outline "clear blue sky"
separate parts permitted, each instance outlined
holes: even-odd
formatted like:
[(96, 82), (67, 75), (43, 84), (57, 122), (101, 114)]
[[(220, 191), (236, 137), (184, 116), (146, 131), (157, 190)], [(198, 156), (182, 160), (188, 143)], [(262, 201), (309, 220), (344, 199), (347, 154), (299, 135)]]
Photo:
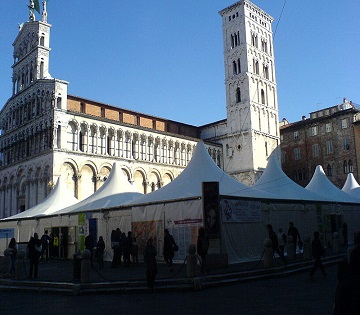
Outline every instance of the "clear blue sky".
[[(52, 25), (51, 34), (50, 75), (70, 82), (68, 92), (74, 95), (133, 110), (198, 126), (226, 118), (222, 29), (222, 21), (218, 12), (236, 1), (230, 0), (184, 0), (180, 1), (166, 0), (117, 0), (95, 1), (81, 0), (71, 1), (48, 0), (48, 22)], [(341, 103), (343, 96), (360, 105), (360, 0), (302, 0), (253, 0), (254, 4), (262, 8), (274, 18), (273, 29), (275, 33), (275, 57), (280, 119), (285, 118), (291, 122), (300, 120), (302, 115), (307, 115), (313, 111)], [(28, 20), (27, 0), (1, 0), (2, 14), (0, 33), (0, 106), (4, 105), (11, 95), (12, 55), (12, 44), (18, 32), (18, 24)]]

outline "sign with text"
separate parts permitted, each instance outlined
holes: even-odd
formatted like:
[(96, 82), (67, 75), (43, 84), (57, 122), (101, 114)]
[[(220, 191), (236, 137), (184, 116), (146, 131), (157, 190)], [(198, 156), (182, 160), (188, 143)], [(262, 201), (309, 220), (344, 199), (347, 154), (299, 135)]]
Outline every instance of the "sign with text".
[(223, 199), (220, 203), (222, 215), (222, 222), (226, 223), (231, 222), (236, 223), (259, 222), (261, 222), (261, 202), (255, 201), (245, 200)]
[(7, 228), (3, 229), (0, 229), (0, 238), (13, 238), (14, 236), (14, 228)]

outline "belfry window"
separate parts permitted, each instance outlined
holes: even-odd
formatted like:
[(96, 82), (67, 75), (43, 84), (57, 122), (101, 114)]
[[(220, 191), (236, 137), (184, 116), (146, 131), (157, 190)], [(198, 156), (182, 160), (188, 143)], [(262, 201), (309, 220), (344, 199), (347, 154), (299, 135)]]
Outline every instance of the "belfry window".
[(263, 89), (261, 89), (261, 102), (264, 106), (265, 102), (265, 93)]
[(236, 90), (236, 103), (237, 103), (241, 102), (241, 92), (239, 86)]

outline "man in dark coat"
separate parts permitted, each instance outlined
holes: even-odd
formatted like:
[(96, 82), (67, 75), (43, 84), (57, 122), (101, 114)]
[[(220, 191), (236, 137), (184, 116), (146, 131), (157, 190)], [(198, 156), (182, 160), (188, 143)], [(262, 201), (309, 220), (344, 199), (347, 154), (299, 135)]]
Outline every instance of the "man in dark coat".
[(325, 256), (325, 251), (321, 243), (320, 239), (320, 235), (318, 231), (314, 232), (314, 239), (312, 242), (312, 254), (315, 260), (312, 268), (310, 272), (310, 278), (313, 278), (313, 276), (317, 268), (319, 267), (322, 272), (324, 277), (328, 276), (327, 275), (322, 264), (322, 262), (321, 257)]
[(169, 271), (172, 272), (173, 270), (173, 258), (175, 254), (174, 249), (175, 246), (177, 246), (172, 235), (169, 233), (168, 229), (165, 229), (164, 232), (164, 246), (163, 251), (164, 259), (167, 264), (169, 268)]
[(269, 238), (272, 242), (272, 248), (274, 253), (276, 252), (284, 263), (287, 264), (287, 262), (284, 256), (284, 255), (279, 248), (278, 241), (278, 237), (276, 233), (275, 233), (271, 224), (268, 224), (267, 227), (269, 235)]
[(31, 279), (34, 274), (34, 278), (37, 278), (38, 274), (38, 269), (39, 261), (41, 253), (41, 241), (39, 238), (37, 233), (34, 233), (34, 236), (30, 238), (30, 239), (27, 246), (28, 250), (29, 258), (30, 262), (29, 279), (30, 277)]

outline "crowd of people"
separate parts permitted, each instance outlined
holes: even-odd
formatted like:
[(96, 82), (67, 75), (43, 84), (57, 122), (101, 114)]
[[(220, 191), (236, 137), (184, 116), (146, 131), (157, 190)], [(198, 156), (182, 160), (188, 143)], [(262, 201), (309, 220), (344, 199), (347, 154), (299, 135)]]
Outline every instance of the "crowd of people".
[[(338, 286), (336, 290), (336, 297), (334, 306), (335, 314), (348, 314), (348, 305), (359, 304), (358, 297), (360, 293), (358, 285), (360, 278), (360, 233), (358, 233), (353, 248), (349, 247), (349, 255), (339, 264), (338, 281)], [(111, 248), (113, 252), (111, 267), (115, 268), (122, 265), (126, 267), (139, 263), (139, 248), (136, 238), (130, 230), (126, 234), (118, 228), (111, 233)], [(41, 261), (48, 261), (51, 257), (51, 252), (54, 239), (46, 229), (40, 239), (37, 233), (32, 236), (27, 244), (27, 253), (29, 261), (29, 271), (27, 275), (30, 278), (38, 278), (38, 266)], [(290, 236), (295, 247), (301, 249), (303, 245), (300, 234), (294, 223), (290, 221), (287, 233), (280, 228), (275, 232), (271, 224), (267, 224), (268, 236), (272, 244), (273, 253), (278, 255), (285, 265), (287, 262), (285, 250)], [(157, 260), (158, 253), (154, 242), (154, 238), (150, 237), (147, 241), (143, 251), (143, 258), (148, 288), (153, 289), (158, 271)], [(101, 235), (95, 243), (94, 231), (90, 231), (89, 235), (85, 238), (85, 248), (90, 251), (92, 264), (96, 260), (100, 269), (104, 268), (105, 241)], [(315, 230), (311, 244), (311, 251), (314, 262), (309, 274), (312, 280), (316, 271), (319, 268), (325, 278), (327, 275), (321, 260), (325, 255), (325, 250), (320, 239), (320, 233)], [(205, 227), (199, 227), (196, 248), (200, 267), (200, 273), (205, 276), (208, 272), (207, 259), (209, 247), (209, 240)], [(163, 243), (163, 257), (171, 274), (173, 271), (173, 259), (179, 248), (169, 230), (165, 228)], [(10, 259), (9, 274), (15, 274), (15, 261), (18, 251), (16, 239), (12, 237), (6, 251)]]

